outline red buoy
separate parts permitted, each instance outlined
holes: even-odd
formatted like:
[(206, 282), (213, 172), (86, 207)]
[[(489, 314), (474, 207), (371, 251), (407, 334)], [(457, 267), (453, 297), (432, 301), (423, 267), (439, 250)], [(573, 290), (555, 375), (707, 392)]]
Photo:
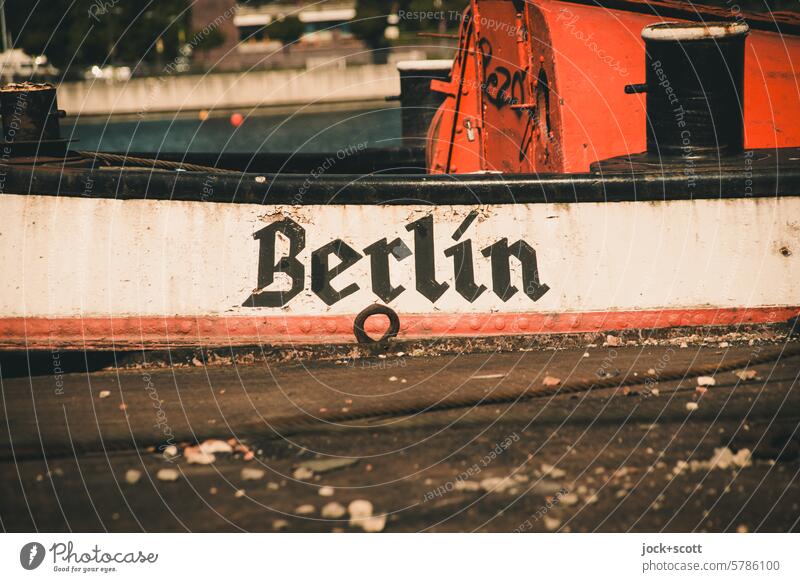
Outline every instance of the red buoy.
[(230, 118), (230, 122), (234, 127), (238, 127), (243, 123), (244, 119), (243, 115), (239, 113), (233, 113)]

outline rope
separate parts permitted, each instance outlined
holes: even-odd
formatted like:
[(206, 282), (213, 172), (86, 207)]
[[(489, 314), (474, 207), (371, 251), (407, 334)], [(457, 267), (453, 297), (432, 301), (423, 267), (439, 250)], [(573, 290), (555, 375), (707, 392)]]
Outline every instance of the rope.
[(134, 167), (145, 167), (172, 170), (179, 170), (203, 172), (210, 172), (226, 174), (240, 174), (241, 172), (195, 164), (129, 156), (102, 152), (94, 152), (78, 151), (77, 153), (86, 157), (91, 157), (114, 165), (118, 165)]

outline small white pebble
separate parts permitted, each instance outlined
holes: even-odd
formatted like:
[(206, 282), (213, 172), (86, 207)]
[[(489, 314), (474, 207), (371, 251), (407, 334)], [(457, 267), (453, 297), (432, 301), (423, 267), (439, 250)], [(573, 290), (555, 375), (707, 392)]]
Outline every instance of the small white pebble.
[(239, 498), (241, 498), (245, 496), (246, 495), (246, 491), (243, 489), (239, 489), (234, 493), (234, 497)]
[(578, 503), (578, 496), (572, 493), (568, 493), (563, 495), (559, 498), (559, 503), (568, 506), (572, 506)]
[(559, 479), (565, 476), (566, 472), (551, 465), (545, 463), (541, 465), (541, 471), (544, 475), (549, 476), (554, 479)]
[(264, 470), (256, 468), (246, 467), (241, 470), (241, 476), (242, 480), (248, 481), (252, 481), (259, 480), (263, 478), (265, 473)]
[(134, 469), (128, 469), (125, 474), (125, 481), (130, 485), (134, 485), (140, 480), (142, 475), (141, 471)]
[(215, 455), (200, 451), (199, 447), (193, 447), (187, 447), (184, 451), (184, 455), (188, 464), (198, 464), (203, 465), (212, 464), (215, 460)]
[(686, 409), (689, 411), (693, 411), (698, 409), (698, 403), (694, 402), (687, 402), (686, 405)]
[(358, 499), (351, 502), (348, 506), (348, 512), (351, 517), (351, 523), (355, 520), (364, 519), (372, 516), (373, 512), (373, 506), (371, 502), (362, 499)]
[(555, 531), (560, 527), (561, 523), (560, 519), (548, 516), (544, 516), (543, 520), (545, 527), (548, 531)]
[(715, 386), (716, 382), (715, 378), (710, 376), (699, 376), (697, 379), (697, 385), (701, 387), (708, 387)]
[(156, 476), (158, 480), (163, 481), (171, 482), (175, 481), (179, 478), (180, 474), (177, 469), (163, 468), (158, 471)]
[(330, 497), (334, 495), (335, 491), (333, 487), (327, 486), (323, 486), (318, 490), (318, 494), (323, 497)]
[(99, 398), (103, 399), (108, 398), (111, 394), (112, 393), (108, 390), (101, 390), (99, 393)]
[(733, 373), (742, 381), (746, 381), (755, 379), (757, 374), (756, 370), (741, 370)]
[(373, 516), (362, 520), (359, 524), (364, 531), (368, 533), (375, 533), (380, 532), (384, 529), (386, 522), (386, 515), (381, 515), (379, 516)]
[(343, 517), (347, 511), (345, 507), (341, 504), (337, 502), (332, 502), (323, 506), (321, 512), (321, 516), (326, 519), (339, 519)]
[(298, 506), (295, 510), (296, 515), (309, 515), (315, 513), (315, 507), (310, 504), (305, 504)]
[(314, 474), (312, 470), (305, 467), (298, 467), (293, 473), (294, 479), (299, 480), (306, 480), (312, 478)]
[(391, 376), (389, 379), (390, 382), (395, 382), (399, 379), (395, 376)]
[(215, 439), (205, 441), (199, 445), (199, 450), (204, 453), (211, 454), (225, 453), (232, 454), (233, 452), (233, 447), (228, 443), (224, 441)]

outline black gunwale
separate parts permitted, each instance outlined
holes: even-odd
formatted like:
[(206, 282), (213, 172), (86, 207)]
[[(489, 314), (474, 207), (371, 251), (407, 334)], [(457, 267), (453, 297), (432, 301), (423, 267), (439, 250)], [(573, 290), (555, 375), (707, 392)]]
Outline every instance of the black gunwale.
[(370, 173), (366, 174), (332, 174), (315, 177), (302, 174), (284, 174), (179, 172), (146, 168), (79, 168), (64, 166), (0, 166), (0, 192), (23, 195), (32, 194), (99, 199), (196, 201), (218, 203), (313, 205), (326, 204), (450, 205), (572, 203), (758, 198), (800, 196), (800, 148), (784, 148), (780, 150), (763, 150), (770, 155), (755, 156), (751, 167), (742, 163), (744, 158), (737, 158), (734, 164), (708, 166), (696, 172), (690, 181), (676, 164), (665, 171), (634, 164), (625, 172), (616, 163), (613, 171), (596, 171), (592, 173), (531, 175), (469, 174), (443, 175)]

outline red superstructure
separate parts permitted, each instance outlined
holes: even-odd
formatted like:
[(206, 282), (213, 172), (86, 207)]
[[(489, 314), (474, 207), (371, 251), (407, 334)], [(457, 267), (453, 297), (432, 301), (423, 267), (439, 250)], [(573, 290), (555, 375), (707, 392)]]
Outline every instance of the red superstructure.
[[(430, 88), (448, 95), (433, 120), (428, 136), (428, 165), (430, 173), (465, 173), (483, 171), (518, 173), (587, 171), (593, 161), (645, 150), (645, 96), (625, 93), (625, 86), (645, 81), (643, 27), (664, 20), (678, 20), (642, 13), (553, 0), (518, 3), (511, 0), (471, 0), (462, 23), (459, 45), (449, 82), (433, 81)], [(752, 29), (746, 41), (745, 74), (745, 147), (750, 148), (774, 148), (800, 145), (800, 89), (793, 63), (800, 60), (800, 37)], [(712, 12), (707, 20), (720, 18)]]

